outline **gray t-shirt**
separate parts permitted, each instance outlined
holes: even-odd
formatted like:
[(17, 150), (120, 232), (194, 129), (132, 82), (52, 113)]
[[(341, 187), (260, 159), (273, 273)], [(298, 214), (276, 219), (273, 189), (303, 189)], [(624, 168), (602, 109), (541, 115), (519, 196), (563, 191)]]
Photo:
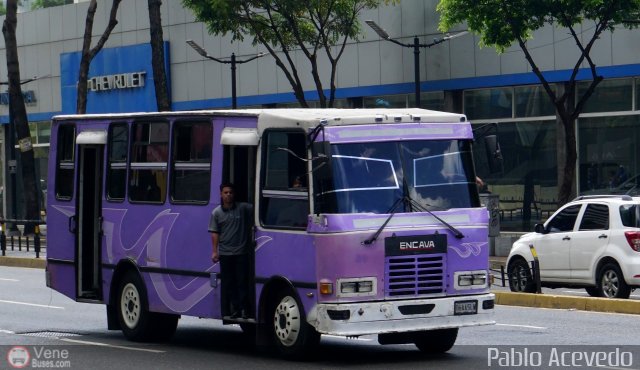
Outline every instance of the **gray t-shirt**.
[(212, 211), (209, 223), (208, 232), (219, 233), (218, 251), (220, 255), (238, 255), (248, 253), (247, 247), (249, 243), (250, 228), (252, 224), (253, 216), (253, 205), (242, 202), (237, 202), (232, 209), (224, 209), (221, 204)]

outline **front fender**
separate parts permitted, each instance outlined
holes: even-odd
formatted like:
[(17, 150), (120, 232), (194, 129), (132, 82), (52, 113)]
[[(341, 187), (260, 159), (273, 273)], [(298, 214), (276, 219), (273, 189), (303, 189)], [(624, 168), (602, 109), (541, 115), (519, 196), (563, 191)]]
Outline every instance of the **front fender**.
[(534, 259), (533, 255), (529, 246), (529, 244), (521, 241), (516, 241), (512, 246), (511, 250), (507, 259), (506, 265), (508, 269), (510, 265), (516, 258), (523, 258), (530, 264)]

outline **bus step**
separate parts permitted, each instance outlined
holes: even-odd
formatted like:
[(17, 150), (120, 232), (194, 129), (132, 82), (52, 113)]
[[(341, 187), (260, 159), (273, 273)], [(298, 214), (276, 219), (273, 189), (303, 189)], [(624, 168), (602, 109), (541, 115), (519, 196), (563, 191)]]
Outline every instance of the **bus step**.
[(231, 316), (224, 316), (223, 319), (223, 324), (227, 324), (227, 323), (231, 324), (240, 323), (250, 323), (255, 324), (257, 323), (255, 319), (253, 318), (249, 318), (245, 319), (241, 318), (231, 318)]

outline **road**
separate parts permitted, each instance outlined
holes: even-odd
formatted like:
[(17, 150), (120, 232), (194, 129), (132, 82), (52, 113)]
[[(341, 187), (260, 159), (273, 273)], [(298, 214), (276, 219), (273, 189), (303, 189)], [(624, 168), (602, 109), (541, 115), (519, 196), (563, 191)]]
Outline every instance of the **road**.
[[(181, 319), (176, 335), (171, 342), (162, 344), (146, 344), (127, 342), (119, 331), (106, 331), (106, 314), (103, 306), (75, 302), (45, 287), (43, 269), (0, 267), (0, 368), (11, 368), (6, 361), (7, 354), (16, 346), (23, 346), (31, 355), (31, 360), (37, 357), (40, 365), (59, 365), (74, 369), (181, 369), (217, 368), (222, 369), (329, 369), (346, 367), (375, 369), (402, 368), (435, 368), (458, 369), (497, 368), (499, 355), (526, 350), (547, 353), (552, 348), (581, 352), (590, 351), (629, 352), (633, 358), (630, 368), (640, 369), (640, 321), (636, 315), (615, 314), (502, 306), (496, 308), (497, 325), (462, 329), (456, 345), (448, 354), (427, 357), (410, 345), (380, 346), (373, 336), (352, 339), (323, 337), (321, 346), (309, 362), (299, 363), (285, 361), (267, 351), (256, 349), (238, 327), (221, 325), (218, 321), (186, 317)], [(489, 356), (496, 356), (489, 367)], [(513, 363), (507, 363), (509, 368), (518, 367)]]

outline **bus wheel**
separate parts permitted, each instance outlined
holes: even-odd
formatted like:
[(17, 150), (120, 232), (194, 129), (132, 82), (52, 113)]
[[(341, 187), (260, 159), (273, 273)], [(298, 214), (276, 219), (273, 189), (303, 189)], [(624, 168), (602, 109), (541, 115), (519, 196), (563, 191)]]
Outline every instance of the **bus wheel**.
[(310, 325), (306, 322), (306, 318), (302, 306), (295, 297), (295, 294), (288, 290), (285, 290), (280, 292), (272, 302), (271, 314), (273, 339), (280, 353), (290, 358), (301, 359), (319, 344), (320, 334)]
[(457, 338), (458, 328), (452, 328), (448, 329), (442, 329), (425, 331), (419, 334), (414, 343), (419, 350), (425, 353), (435, 354), (449, 351), (453, 346)]
[(147, 309), (147, 298), (144, 293), (142, 280), (137, 273), (127, 272), (120, 283), (117, 306), (118, 317), (122, 331), (126, 338), (133, 341), (145, 341), (151, 338), (153, 331), (151, 316)]

